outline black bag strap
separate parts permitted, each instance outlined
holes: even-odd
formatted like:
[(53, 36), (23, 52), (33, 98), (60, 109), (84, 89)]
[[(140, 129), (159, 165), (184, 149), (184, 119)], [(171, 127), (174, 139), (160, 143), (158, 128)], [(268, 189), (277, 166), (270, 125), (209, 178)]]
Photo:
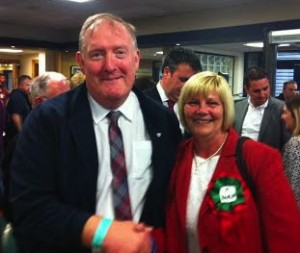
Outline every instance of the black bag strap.
[(256, 192), (255, 185), (253, 180), (250, 176), (244, 159), (243, 158), (243, 145), (246, 140), (250, 138), (246, 137), (242, 136), (243, 137), (240, 137), (237, 143), (236, 150), (236, 158), (239, 171), (241, 175), (245, 181), (250, 190), (253, 197), (254, 198), (256, 198)]

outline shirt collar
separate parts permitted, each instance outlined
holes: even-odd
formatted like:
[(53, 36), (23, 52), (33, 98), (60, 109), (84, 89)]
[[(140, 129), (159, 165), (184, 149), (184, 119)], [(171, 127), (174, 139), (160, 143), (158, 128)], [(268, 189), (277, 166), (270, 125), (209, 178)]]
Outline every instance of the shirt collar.
[[(118, 108), (114, 111), (120, 111), (125, 118), (130, 121), (132, 121), (134, 114), (134, 108), (136, 108), (135, 104), (139, 102), (138, 101), (136, 95), (131, 91), (129, 95), (123, 104)], [(98, 123), (106, 118), (106, 115), (112, 110), (108, 110), (95, 101), (89, 93), (88, 94), (88, 98), (92, 113), (93, 120), (95, 124), (99, 124)]]
[(258, 110), (261, 110), (266, 108), (268, 104), (269, 100), (268, 98), (267, 101), (263, 104), (259, 106), (257, 106), (255, 107), (252, 103), (250, 99), (250, 95), (248, 98), (248, 102), (251, 107)]
[(160, 80), (157, 84), (157, 87), (156, 85), (159, 94), (161, 98), (162, 102), (167, 102), (169, 99), (166, 95), (164, 90), (161, 84), (161, 82)]

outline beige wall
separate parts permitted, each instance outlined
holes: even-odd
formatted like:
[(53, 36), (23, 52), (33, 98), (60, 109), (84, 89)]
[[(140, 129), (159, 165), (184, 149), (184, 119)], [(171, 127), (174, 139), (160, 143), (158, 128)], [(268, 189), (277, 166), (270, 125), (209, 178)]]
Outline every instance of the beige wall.
[(33, 72), (32, 66), (33, 62), (38, 60), (39, 59), (37, 54), (27, 54), (29, 55), (25, 55), (21, 56), (19, 60), (20, 64), (20, 75), (27, 75), (32, 76)]
[(71, 66), (78, 65), (75, 58), (76, 52), (65, 52), (61, 54), (61, 70), (64, 75), (68, 78), (72, 77), (71, 76)]

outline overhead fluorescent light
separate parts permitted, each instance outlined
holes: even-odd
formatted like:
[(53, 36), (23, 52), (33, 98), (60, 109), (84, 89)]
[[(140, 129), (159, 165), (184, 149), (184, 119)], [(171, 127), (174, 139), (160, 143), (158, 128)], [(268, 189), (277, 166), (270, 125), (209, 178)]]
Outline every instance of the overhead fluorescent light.
[(163, 51), (157, 51), (156, 54), (161, 55), (163, 55)]
[(271, 31), (269, 34), (269, 40), (271, 44), (276, 44), (289, 43), (293, 43), (300, 42), (300, 29), (293, 29), (291, 30), (285, 30)]
[(248, 43), (242, 44), (249, 47), (253, 47), (262, 48), (264, 46), (263, 42), (252, 42)]
[(94, 0), (66, 0), (64, 1), (69, 1), (81, 3), (92, 1)]
[(20, 53), (24, 51), (20, 49), (5, 48), (0, 48), (0, 52), (5, 53)]
[(286, 47), (290, 46), (290, 44), (279, 44), (278, 47)]
[(291, 35), (300, 35), (300, 29), (293, 29), (289, 30), (283, 30), (275, 31), (271, 31), (272, 35), (272, 36), (276, 36)]
[[(264, 43), (262, 42), (253, 42), (244, 44), (242, 44), (246, 46), (253, 47), (262, 48), (264, 45)], [(286, 44), (288, 43), (284, 44), (279, 44), (278, 47), (286, 47), (290, 46), (290, 44)]]

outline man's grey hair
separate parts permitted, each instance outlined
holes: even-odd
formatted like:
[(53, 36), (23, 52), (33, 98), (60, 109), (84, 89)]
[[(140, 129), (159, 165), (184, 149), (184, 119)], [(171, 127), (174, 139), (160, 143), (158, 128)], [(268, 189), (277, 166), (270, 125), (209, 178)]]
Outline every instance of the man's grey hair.
[(34, 78), (32, 81), (30, 89), (30, 94), (33, 100), (36, 97), (45, 95), (48, 86), (50, 82), (55, 81), (64, 81), (67, 83), (69, 83), (67, 77), (62, 74), (58, 72), (54, 72), (48, 71), (50, 72), (46, 72)]
[(85, 49), (85, 37), (88, 30), (92, 31), (99, 25), (100, 25), (102, 21), (106, 21), (110, 24), (113, 29), (115, 25), (115, 23), (120, 23), (127, 29), (133, 40), (134, 46), (136, 48), (137, 48), (136, 31), (135, 27), (131, 24), (127, 22), (120, 17), (109, 13), (100, 13), (94, 15), (87, 18), (82, 27), (79, 36), (79, 49), (81, 53), (84, 53)]

